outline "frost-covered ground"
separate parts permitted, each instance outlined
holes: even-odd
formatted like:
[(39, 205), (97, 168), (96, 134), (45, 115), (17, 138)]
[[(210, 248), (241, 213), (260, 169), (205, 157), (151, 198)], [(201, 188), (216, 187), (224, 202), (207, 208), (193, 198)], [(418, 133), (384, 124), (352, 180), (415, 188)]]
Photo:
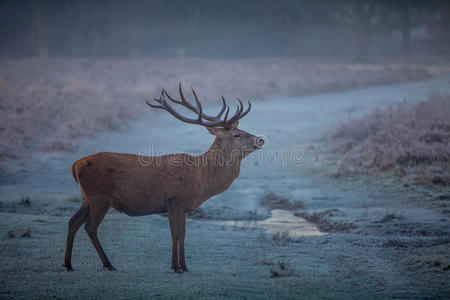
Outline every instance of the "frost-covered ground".
[[(189, 273), (175, 275), (170, 269), (170, 236), (167, 219), (161, 216), (132, 218), (110, 211), (100, 228), (100, 239), (117, 272), (104, 271), (95, 251), (82, 228), (75, 241), (73, 264), (76, 272), (67, 273), (61, 266), (64, 252), (67, 221), (77, 208), (79, 193), (69, 171), (72, 162), (84, 155), (99, 151), (110, 151), (151, 154), (185, 151), (196, 153), (206, 150), (213, 139), (202, 127), (184, 124), (162, 112), (150, 113), (114, 132), (104, 132), (84, 141), (74, 153), (41, 153), (33, 167), (7, 176), (0, 187), (0, 235), (0, 297), (94, 297), (99, 298), (202, 297), (293, 298), (450, 298), (450, 238), (449, 205), (450, 191), (417, 187), (394, 177), (378, 180), (367, 177), (334, 180), (326, 176), (319, 154), (313, 146), (328, 130), (351, 115), (360, 116), (378, 106), (383, 107), (404, 100), (416, 103), (435, 91), (450, 92), (450, 76), (425, 81), (356, 89), (345, 92), (296, 97), (273, 97), (255, 102), (253, 111), (239, 124), (242, 129), (267, 136), (268, 145), (245, 161), (240, 178), (225, 192), (207, 201), (202, 207), (202, 213), (190, 219), (187, 229), (186, 250)], [(258, 203), (268, 196), (302, 204), (291, 206), (292, 212), (312, 221), (325, 222), (330, 232), (324, 235), (293, 237), (288, 234), (269, 235), (261, 228), (255, 228), (253, 220), (270, 217), (269, 211)], [(287, 159), (275, 163), (271, 153)], [(31, 237), (21, 237), (29, 228)], [(209, 105), (206, 109), (213, 112), (217, 107)], [(352, 224), (340, 231), (342, 224)], [(14, 232), (15, 237), (9, 237), (7, 232)]]
[(79, 59), (34, 59), (0, 60), (0, 118), (3, 122), (0, 126), (0, 172), (9, 161), (26, 161), (30, 153), (38, 151), (72, 151), (81, 139), (102, 130), (115, 130), (124, 123), (143, 114), (142, 101), (157, 96), (163, 87), (175, 93), (179, 81), (183, 83), (187, 93), (190, 85), (197, 89), (202, 100), (206, 102), (216, 102), (222, 94), (230, 99), (236, 97), (256, 99), (269, 98), (275, 95), (297, 95), (339, 90), (356, 87), (414, 80), (429, 78), (436, 67), (436, 62), (430, 66), (422, 64), (416, 65), (386, 63), (363, 65), (353, 64), (348, 62), (323, 59), (284, 59), (105, 59), (101, 60)]

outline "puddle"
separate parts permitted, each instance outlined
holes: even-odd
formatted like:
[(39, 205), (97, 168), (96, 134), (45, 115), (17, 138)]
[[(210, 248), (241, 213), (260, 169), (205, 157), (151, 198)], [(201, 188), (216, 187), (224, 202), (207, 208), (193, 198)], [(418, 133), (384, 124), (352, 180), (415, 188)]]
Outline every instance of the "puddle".
[(220, 224), (230, 226), (235, 226), (253, 228), (261, 228), (272, 234), (283, 232), (289, 232), (290, 236), (294, 237), (309, 236), (320, 236), (326, 234), (319, 231), (316, 225), (292, 214), (292, 213), (286, 210), (279, 209), (271, 210), (271, 217), (265, 220), (261, 221), (228, 221), (220, 222)]

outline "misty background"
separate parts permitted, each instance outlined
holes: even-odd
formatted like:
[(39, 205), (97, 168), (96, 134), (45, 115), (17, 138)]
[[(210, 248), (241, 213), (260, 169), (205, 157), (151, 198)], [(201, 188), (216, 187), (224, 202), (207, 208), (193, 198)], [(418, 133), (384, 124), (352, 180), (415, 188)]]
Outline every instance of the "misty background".
[(355, 58), (360, 61), (367, 61), (371, 55), (398, 56), (411, 54), (422, 55), (442, 55), (448, 53), (450, 42), (450, 4), (442, 0), (421, 1), (409, 0), (387, 1), (336, 1), (254, 0), (242, 1), (194, 0), (190, 1), (136, 0), (127, 1), (111, 0), (86, 1), (54, 0), (17, 1), (1, 0), (0, 5), (0, 55), (5, 57), (30, 56), (53, 57), (222, 57), (226, 58), (324, 56)]
[[(450, 1), (438, 0), (190, 0), (0, 0), (0, 298), (110, 298), (143, 299), (154, 298), (356, 299), (450, 299)], [(102, 151), (133, 154), (203, 153), (214, 142), (214, 136), (200, 126), (179, 121), (166, 111), (150, 108), (144, 101), (160, 95), (162, 88), (179, 100), (178, 85), (181, 81), (186, 99), (195, 104), (190, 85), (195, 89), (206, 113), (214, 116), (221, 108), (220, 95), (224, 96), (233, 112), (238, 98), (252, 101), (252, 111), (239, 121), (239, 128), (253, 134), (267, 136), (267, 143), (241, 166), (240, 175), (231, 186), (188, 215), (186, 251), (190, 272), (181, 276), (170, 269), (170, 232), (167, 217), (159, 215), (132, 218), (111, 209), (100, 228), (100, 239), (117, 272), (105, 273), (87, 234), (80, 228), (75, 242), (73, 262), (75, 273), (62, 268), (68, 221), (82, 204), (82, 194), (70, 171), (75, 160)], [(300, 163), (267, 163), (277, 152), (288, 158), (300, 152)], [(174, 104), (174, 109), (190, 118), (192, 113)]]

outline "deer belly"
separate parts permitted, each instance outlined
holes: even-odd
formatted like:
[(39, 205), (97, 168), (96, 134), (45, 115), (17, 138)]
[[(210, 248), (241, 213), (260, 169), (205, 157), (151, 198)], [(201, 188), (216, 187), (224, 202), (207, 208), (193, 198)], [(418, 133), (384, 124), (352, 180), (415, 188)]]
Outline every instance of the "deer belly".
[(150, 202), (138, 201), (122, 201), (114, 201), (113, 206), (117, 211), (124, 213), (130, 216), (141, 216), (153, 214), (158, 214), (167, 212), (167, 207), (164, 201), (154, 201)]

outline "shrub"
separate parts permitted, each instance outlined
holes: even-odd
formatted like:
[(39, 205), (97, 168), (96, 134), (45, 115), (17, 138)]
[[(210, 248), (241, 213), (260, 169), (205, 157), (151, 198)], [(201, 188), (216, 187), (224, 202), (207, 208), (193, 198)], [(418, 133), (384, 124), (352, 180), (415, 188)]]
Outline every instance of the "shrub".
[(298, 200), (294, 201), (291, 201), (288, 199), (278, 195), (272, 192), (267, 192), (264, 196), (259, 202), (260, 205), (265, 208), (269, 210), (276, 209), (282, 209), (290, 211), (296, 211), (294, 210), (304, 209), (305, 207), (304, 203)]
[(333, 149), (340, 157), (343, 164), (338, 175), (346, 173), (353, 173), (362, 171), (379, 170), (384, 171), (393, 170), (402, 176), (411, 174), (419, 183), (450, 185), (450, 95), (433, 94), (427, 100), (415, 105), (403, 102), (395, 107), (389, 107), (386, 111), (377, 110), (370, 114), (361, 118), (353, 119), (343, 124), (330, 135), (339, 142), (339, 146)]

